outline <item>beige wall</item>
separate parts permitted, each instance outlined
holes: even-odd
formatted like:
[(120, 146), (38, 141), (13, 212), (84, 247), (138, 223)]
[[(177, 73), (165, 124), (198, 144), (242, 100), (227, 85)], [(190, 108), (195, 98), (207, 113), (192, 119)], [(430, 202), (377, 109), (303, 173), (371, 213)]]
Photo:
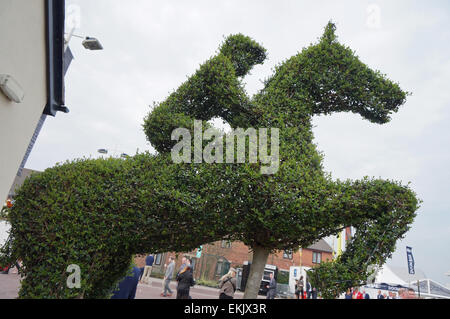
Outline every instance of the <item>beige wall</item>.
[(47, 94), (45, 19), (45, 0), (0, 0), (0, 74), (9, 74), (17, 80), (25, 91), (25, 98), (22, 103), (16, 104), (8, 100), (0, 90), (0, 206), (6, 198), (38, 122), (46, 104)]

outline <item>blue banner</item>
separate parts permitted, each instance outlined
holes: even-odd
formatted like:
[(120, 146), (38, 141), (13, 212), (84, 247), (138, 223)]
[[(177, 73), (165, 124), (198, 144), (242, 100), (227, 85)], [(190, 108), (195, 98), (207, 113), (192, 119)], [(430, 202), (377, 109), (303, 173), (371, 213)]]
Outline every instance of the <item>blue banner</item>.
[(399, 285), (392, 285), (385, 283), (379, 283), (375, 284), (365, 285), (364, 287), (373, 289), (390, 291), (397, 292), (398, 292), (399, 289), (405, 289), (409, 288), (407, 286)]
[(406, 247), (407, 255), (408, 268), (409, 274), (410, 274), (414, 275), (415, 273), (414, 267), (415, 265), (411, 247)]

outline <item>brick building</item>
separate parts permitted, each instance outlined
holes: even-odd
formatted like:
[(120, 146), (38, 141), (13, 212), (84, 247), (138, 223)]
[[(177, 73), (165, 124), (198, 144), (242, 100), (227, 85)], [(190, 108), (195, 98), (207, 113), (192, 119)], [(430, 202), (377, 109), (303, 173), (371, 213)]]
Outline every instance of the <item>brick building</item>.
[[(174, 256), (176, 259), (176, 270), (181, 264), (181, 257), (186, 256), (192, 259), (194, 267), (194, 278), (199, 279), (216, 280), (228, 271), (230, 267), (238, 268), (243, 266), (244, 262), (252, 260), (252, 253), (249, 248), (241, 242), (221, 241), (205, 245), (202, 248), (201, 256), (197, 254), (197, 250), (182, 254), (169, 253), (157, 254), (155, 260), (153, 267), (153, 273), (163, 274), (165, 265), (168, 261), (169, 256)], [(267, 263), (277, 266), (280, 271), (289, 272), (290, 266), (302, 266), (313, 267), (323, 262), (332, 260), (333, 249), (327, 244), (325, 240), (321, 240), (316, 243), (308, 247), (295, 252), (287, 251), (282, 251), (269, 255)], [(135, 258), (137, 266), (141, 267), (145, 264), (143, 255)]]

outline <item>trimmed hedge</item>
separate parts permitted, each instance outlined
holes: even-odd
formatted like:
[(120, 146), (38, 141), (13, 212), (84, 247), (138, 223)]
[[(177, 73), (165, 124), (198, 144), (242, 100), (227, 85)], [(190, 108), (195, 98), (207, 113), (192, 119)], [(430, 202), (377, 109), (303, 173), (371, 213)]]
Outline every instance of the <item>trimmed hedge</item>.
[[(372, 70), (360, 61), (353, 51), (338, 42), (333, 23), (328, 23), (322, 39), (276, 67), (273, 77), (266, 80), (264, 89), (250, 99), (247, 95), (241, 81), (254, 65), (262, 63), (266, 57), (266, 50), (253, 40), (240, 34), (228, 37), (214, 56), (163, 102), (156, 105), (146, 118), (143, 126), (147, 137), (159, 154), (139, 154), (129, 159), (79, 160), (59, 165), (27, 180), (18, 193), (15, 206), (8, 213), (12, 228), (8, 243), (2, 250), (1, 263), (23, 260), (21, 298), (107, 298), (118, 281), (126, 274), (132, 255), (148, 252), (190, 251), (205, 243), (225, 239), (242, 241), (262, 256), (271, 251), (305, 247), (348, 226), (355, 226), (358, 232), (344, 255), (335, 262), (324, 264), (310, 272), (311, 281), (325, 296), (333, 297), (368, 276), (368, 264), (383, 264), (395, 248), (396, 241), (404, 235), (413, 221), (418, 205), (415, 193), (401, 183), (367, 178), (357, 181), (334, 181), (323, 171), (321, 155), (313, 142), (312, 117), (317, 114), (329, 114), (333, 112), (353, 112), (374, 123), (385, 124), (406, 100), (407, 93), (379, 72)], [(172, 129), (184, 127), (192, 131), (194, 120), (208, 121), (220, 116), (233, 127), (280, 128), (280, 168), (275, 175), (261, 175), (261, 164), (173, 164), (169, 154), (174, 144), (171, 138)], [(67, 266), (77, 264), (81, 269), (81, 289), (67, 289)]]

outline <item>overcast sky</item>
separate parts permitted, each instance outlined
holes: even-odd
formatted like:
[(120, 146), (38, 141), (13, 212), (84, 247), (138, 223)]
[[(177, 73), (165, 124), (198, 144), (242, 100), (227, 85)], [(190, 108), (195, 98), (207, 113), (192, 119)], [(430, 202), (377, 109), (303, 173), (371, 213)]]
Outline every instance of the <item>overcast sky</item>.
[(261, 81), (270, 75), (274, 66), (316, 40), (329, 20), (336, 22), (339, 40), (356, 51), (362, 61), (386, 74), (391, 79), (400, 83), (402, 88), (413, 93), (399, 113), (394, 115), (391, 123), (381, 126), (369, 123), (356, 115), (344, 113), (314, 119), (316, 142), (325, 155), (325, 168), (337, 179), (359, 179), (366, 175), (409, 182), (423, 202), (413, 227), (404, 240), (400, 241), (390, 264), (407, 267), (405, 246), (412, 246), (417, 268), (421, 269), (431, 278), (445, 284), (450, 282), (444, 273), (450, 270), (450, 169), (450, 128), (450, 59), (450, 6), (448, 1), (295, 1), (226, 1), (68, 0), (68, 22), (75, 18), (80, 24), (75, 34), (98, 37), (106, 50), (97, 52), (85, 51), (79, 38), (73, 38), (70, 44), (76, 60), (72, 64), (66, 77), (66, 103), (72, 112), (48, 119), (27, 164), (29, 168), (43, 170), (65, 160), (83, 157), (97, 157), (98, 148), (106, 148), (112, 152), (133, 154), (137, 151), (152, 150), (142, 130), (143, 119), (153, 101), (162, 101), (204, 62), (214, 54), (224, 36), (240, 32), (252, 37), (267, 48), (270, 59), (262, 66), (257, 66), (246, 80), (249, 95), (262, 88)]

